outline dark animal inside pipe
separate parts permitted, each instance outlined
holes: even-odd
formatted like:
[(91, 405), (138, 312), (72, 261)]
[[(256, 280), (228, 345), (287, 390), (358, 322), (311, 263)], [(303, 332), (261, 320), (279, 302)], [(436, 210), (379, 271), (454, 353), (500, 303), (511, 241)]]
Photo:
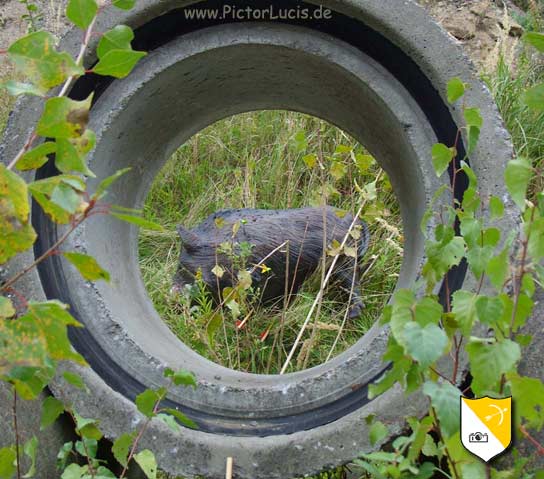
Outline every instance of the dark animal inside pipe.
[(344, 290), (350, 299), (349, 314), (350, 319), (358, 317), (363, 310), (364, 306), (359, 285), (359, 263), (368, 248), (370, 237), (366, 223), (351, 214), (328, 206), (321, 207), (278, 210), (250, 209), (225, 210), (214, 213), (191, 231), (179, 225), (178, 230), (182, 243), (178, 269), (174, 277), (172, 291), (178, 293), (198, 280), (205, 284), (217, 302), (225, 300), (223, 292), (244, 281), (256, 291), (259, 301), (267, 305), (283, 302), (285, 298), (297, 293), (303, 282), (321, 266), (327, 263), (335, 256), (341, 256), (334, 266), (332, 278), (334, 283)]

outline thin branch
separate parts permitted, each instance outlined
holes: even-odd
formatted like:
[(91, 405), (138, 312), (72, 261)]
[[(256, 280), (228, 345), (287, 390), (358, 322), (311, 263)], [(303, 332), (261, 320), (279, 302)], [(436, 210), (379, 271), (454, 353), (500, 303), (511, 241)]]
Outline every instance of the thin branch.
[(0, 287), (0, 291), (5, 291), (9, 289), (20, 279), (35, 267), (54, 254), (57, 249), (62, 245), (75, 229), (81, 225), (88, 217), (91, 213), (91, 205), (88, 210), (82, 214), (58, 240), (44, 253), (31, 264), (22, 270)]
[[(332, 275), (334, 268), (340, 257), (340, 254), (336, 254), (334, 258), (328, 272), (312, 305), (303, 324), (286, 360), (279, 374), (285, 374), (288, 367), (307, 327), (317, 306), (320, 302), (326, 287)], [(361, 206), (354, 218), (340, 246), (339, 250), (341, 251), (344, 247), (350, 235), (358, 220), (364, 206)]]
[(12, 386), (13, 394), (13, 404), (12, 409), (13, 419), (13, 423), (15, 438), (16, 459), (17, 473), (17, 479), (21, 479), (20, 460), (20, 441), (18, 425), (18, 420), (17, 401), (18, 395), (15, 386)]
[(525, 438), (535, 446), (537, 450), (536, 452), (540, 455), (544, 455), (544, 446), (539, 443), (527, 430), (525, 426), (523, 424), (519, 426), (520, 433), (521, 432)]

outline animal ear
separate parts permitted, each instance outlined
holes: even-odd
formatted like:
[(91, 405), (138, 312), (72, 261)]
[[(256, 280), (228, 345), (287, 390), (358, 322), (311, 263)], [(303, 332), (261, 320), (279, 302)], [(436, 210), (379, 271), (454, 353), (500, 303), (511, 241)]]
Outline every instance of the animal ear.
[(183, 226), (179, 225), (177, 227), (177, 231), (180, 237), (184, 247), (188, 250), (194, 249), (198, 246), (199, 240), (198, 236), (193, 232), (186, 229)]

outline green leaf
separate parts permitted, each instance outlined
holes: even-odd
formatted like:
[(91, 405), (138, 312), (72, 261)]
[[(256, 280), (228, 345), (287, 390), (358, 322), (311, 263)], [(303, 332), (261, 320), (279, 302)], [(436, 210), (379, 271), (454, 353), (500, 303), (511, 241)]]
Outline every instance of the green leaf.
[(155, 406), (160, 399), (159, 395), (156, 391), (148, 389), (142, 393), (137, 396), (135, 402), (138, 410), (146, 417), (151, 418), (155, 416), (154, 410)]
[(11, 479), (16, 472), (16, 461), (17, 459), (14, 445), (10, 447), (5, 447), (0, 449), (0, 479)]
[(206, 328), (206, 332), (209, 344), (213, 348), (215, 344), (215, 337), (216, 333), (220, 330), (223, 323), (223, 319), (221, 314), (217, 312), (212, 312), (209, 319), (206, 318), (207, 322)]
[(18, 40), (9, 47), (8, 53), (16, 68), (19, 72), (28, 78), (44, 93), (48, 90), (63, 83), (70, 76), (80, 76), (84, 74), (84, 70), (82, 66), (77, 65), (74, 60), (68, 53), (64, 52), (60, 53), (55, 50), (56, 39), (50, 33), (43, 31), (39, 31), (28, 35)]
[(526, 235), (529, 239), (528, 244), (528, 251), (531, 258), (534, 262), (539, 262), (544, 256), (544, 217), (537, 217), (533, 221), (526, 224), (525, 229)]
[(360, 153), (356, 155), (355, 160), (356, 165), (360, 173), (364, 173), (368, 171), (372, 166), (376, 164), (376, 161), (373, 156), (369, 155), (361, 154)]
[(428, 324), (423, 328), (418, 324), (414, 322), (410, 322), (405, 326), (403, 334), (406, 352), (413, 357), (424, 369), (433, 364), (442, 356), (448, 343), (448, 338), (442, 329), (438, 326), (434, 324)]
[(490, 344), (479, 342), (471, 342), (466, 347), (470, 362), (470, 370), (473, 377), (472, 388), (477, 395), (485, 391), (492, 390), (498, 383), (502, 375), (513, 370), (521, 356), (520, 346), (516, 343), (510, 340), (506, 340)]
[(532, 109), (539, 111), (544, 110), (544, 83), (541, 83), (527, 90), (523, 96), (523, 100), (526, 105)]
[(74, 190), (71, 186), (64, 183), (59, 183), (54, 189), (51, 195), (50, 199), (52, 203), (58, 206), (63, 210), (71, 215), (75, 214), (78, 210), (82, 202), (82, 198), (80, 194)]
[(20, 170), (30, 170), (39, 168), (45, 164), (48, 160), (48, 155), (56, 152), (57, 147), (56, 143), (52, 142), (46, 142), (33, 149), (24, 154), (18, 161), (15, 166)]
[(99, 61), (97, 65), (93, 68), (93, 72), (105, 76), (111, 76), (117, 78), (122, 78), (127, 77), (140, 59), (147, 55), (145, 52), (129, 50), (109, 50)]
[(34, 477), (36, 473), (36, 456), (38, 448), (38, 440), (36, 436), (31, 437), (24, 445), (23, 449), (24, 453), (30, 460), (31, 464), (29, 469), (26, 474), (22, 476), (24, 479), (28, 479)]
[(28, 190), (25, 181), (16, 174), (10, 171), (2, 164), (0, 164), (0, 230), (2, 233), (0, 236), (0, 264), (4, 264), (11, 258), (17, 254), (30, 248), (36, 239), (36, 235), (32, 227), (29, 223), (29, 214), (30, 208), (28, 198)]
[(16, 311), (10, 299), (3, 296), (0, 296), (0, 320), (13, 317), (16, 313)]
[(65, 139), (70, 138), (74, 138), (80, 136), (85, 132), (89, 117), (89, 111), (92, 99), (92, 93), (87, 99), (80, 101), (73, 100), (66, 97), (54, 97), (46, 101), (44, 111), (37, 125), (37, 132), (40, 136)]
[(494, 322), (503, 315), (504, 307), (502, 300), (498, 297), (491, 297), (483, 296), (477, 298), (476, 305), (476, 310), (479, 321), (485, 324), (490, 324)]
[(55, 164), (58, 170), (64, 173), (80, 173), (89, 177), (95, 177), (94, 173), (89, 169), (85, 160), (86, 155), (94, 148), (96, 140), (95, 132), (86, 129), (83, 134), (77, 138), (61, 139), (57, 139), (57, 152), (55, 156)]
[(410, 423), (413, 429), (413, 440), (408, 452), (407, 458), (412, 462), (416, 461), (420, 455), (426, 441), (426, 437), (430, 437), (426, 434), (433, 428), (433, 419), (429, 416), (425, 416), (420, 422), (414, 420), (415, 424)]
[(541, 52), (544, 52), (544, 33), (534, 32), (527, 32), (522, 37), (524, 41), (532, 45), (536, 48)]
[(315, 165), (317, 165), (317, 155), (313, 154), (309, 155), (306, 155), (302, 157), (302, 162), (303, 160), (305, 164), (306, 162), (306, 166), (311, 169), (315, 168)]
[(459, 431), (460, 423), (460, 400), (461, 392), (449, 382), (436, 383), (436, 382), (427, 381), (423, 387), (423, 392), (431, 398), (432, 405), (436, 412), (440, 425), (442, 434), (445, 438), (449, 438)]
[(171, 378), (174, 385), (179, 386), (184, 386), (196, 388), (197, 384), (195, 375), (191, 372), (184, 370), (174, 371), (170, 369), (166, 369), (164, 374), (166, 378)]
[(96, 439), (88, 439), (84, 438), (83, 441), (77, 441), (75, 444), (75, 449), (82, 457), (94, 459), (96, 458), (97, 451), (98, 447), (98, 443)]
[(54, 423), (57, 419), (64, 411), (64, 404), (60, 401), (52, 396), (48, 396), (42, 403), (42, 410), (40, 428), (42, 431)]
[(461, 477), (464, 479), (485, 479), (489, 477), (486, 472), (486, 468), (484, 464), (480, 462), (472, 462), (470, 463), (464, 463), (460, 464)]
[(458, 100), (464, 95), (466, 87), (462, 80), (456, 77), (451, 79), (448, 83), (447, 88), (447, 94), (448, 102), (451, 104), (455, 103)]
[(491, 218), (492, 220), (502, 218), (504, 214), (504, 204), (501, 199), (493, 195), (490, 199), (490, 205), (489, 203)]
[[(112, 472), (110, 470), (103, 466), (99, 466), (96, 471), (96, 475), (94, 479), (117, 479), (117, 476)], [(90, 476), (89, 479), (91, 479)]]
[(88, 467), (86, 466), (79, 466), (78, 464), (72, 463), (66, 468), (61, 476), (61, 479), (83, 479), (83, 475), (87, 473)]
[(46, 341), (48, 354), (52, 359), (62, 361), (62, 360), (73, 361), (85, 366), (87, 364), (83, 357), (74, 351), (68, 338), (67, 331), (67, 326), (78, 327), (83, 326), (71, 316), (67, 310), (67, 306), (55, 300), (40, 303), (30, 302), (28, 306), (28, 312), (25, 317), (34, 322), (39, 326)]
[(486, 269), (486, 273), (490, 280), (492, 284), (497, 290), (501, 291), (504, 284), (509, 273), (509, 254), (508, 249), (504, 249), (501, 253), (493, 258), (489, 261)]
[(67, 175), (58, 175), (30, 183), (28, 187), (33, 197), (40, 205), (46, 214), (47, 214), (56, 222), (60, 224), (66, 224), (70, 222), (73, 214), (81, 209), (79, 208), (86, 203), (81, 192), (85, 191), (85, 185), (79, 177)]
[(461, 237), (454, 237), (449, 241), (435, 242), (429, 241), (426, 243), (427, 263), (424, 267), (423, 272), (426, 278), (435, 282), (442, 279), (447, 272), (454, 266), (459, 265), (465, 254), (465, 240)]
[(333, 162), (330, 169), (330, 173), (337, 181), (340, 180), (345, 177), (345, 176), (347, 172), (347, 166), (343, 163), (338, 161), (334, 161), (336, 162)]
[(75, 25), (81, 29), (86, 30), (89, 26), (97, 14), (98, 10), (98, 6), (95, 0), (69, 0), (66, 11), (67, 18)]
[(490, 260), (493, 258), (495, 251), (494, 247), (490, 246), (486, 246), (482, 247), (478, 246), (474, 246), (469, 248), (466, 254), (466, 257), (470, 267), (476, 278), (479, 279), (488, 267)]
[(167, 413), (172, 416), (173, 416), (181, 423), (185, 426), (190, 428), (193, 429), (198, 429), (198, 425), (181, 412), (175, 409), (169, 408), (163, 410)]
[(438, 456), (439, 452), (438, 448), (434, 440), (431, 436), (427, 434), (425, 437), (425, 440), (424, 444), (422, 448), (422, 452), (425, 456), (430, 457), (434, 457)]
[(116, 181), (122, 176), (129, 172), (132, 168), (126, 168), (124, 169), (118, 170), (115, 174), (108, 177), (100, 182), (93, 197), (93, 199), (97, 200), (103, 198), (107, 193), (108, 188)]
[(480, 135), (481, 131), (478, 127), (472, 125), (467, 127), (467, 154), (469, 155), (474, 152), (480, 139)]
[(450, 148), (440, 142), (432, 146), (432, 159), (434, 168), (437, 175), (439, 178), (447, 169), (451, 162), (455, 157), (457, 153), (455, 148)]
[(71, 385), (79, 389), (84, 391), (89, 392), (89, 391), (82, 378), (80, 375), (69, 371), (64, 371), (63, 374), (64, 379)]
[(525, 201), (529, 182), (533, 176), (533, 169), (531, 164), (527, 159), (519, 158), (509, 162), (506, 168), (505, 177), (506, 186), (512, 198), (518, 207), (523, 211), (525, 210)]
[(136, 3), (136, 0), (113, 0), (113, 5), (119, 9), (128, 10), (132, 9)]
[(39, 326), (30, 318), (23, 316), (16, 321), (4, 320), (0, 320), (0, 376), (8, 376), (18, 368), (23, 367), (44, 367), (47, 355), (47, 349), (45, 335)]
[(156, 479), (157, 475), (157, 465), (155, 457), (153, 453), (149, 450), (143, 450), (134, 456), (134, 459), (140, 467), (148, 479)]
[(68, 461), (70, 458), (72, 453), (73, 443), (71, 442), (67, 442), (61, 447), (57, 455), (57, 468), (60, 470), (64, 470)]
[(76, 412), (73, 413), (76, 423), (76, 431), (82, 438), (87, 439), (92, 439), (99, 440), (104, 436), (101, 432), (98, 427), (98, 421), (94, 419), (83, 418)]
[(532, 428), (538, 431), (544, 427), (544, 410), (542, 406), (544, 403), (544, 385), (542, 381), (536, 378), (525, 377), (514, 374), (510, 374), (508, 378), (511, 388), (512, 395), (515, 402), (514, 412), (515, 412), (517, 425), (521, 424), (523, 417), (527, 422), (528, 427)]
[(134, 38), (134, 34), (131, 28), (125, 25), (119, 25), (103, 34), (99, 42), (97, 49), (97, 54), (99, 58), (103, 57), (109, 52), (113, 50), (131, 50), (131, 42)]
[(465, 108), (464, 115), (467, 126), (473, 126), (479, 129), (481, 129), (483, 125), (483, 119), (479, 108)]
[(372, 424), (369, 430), (369, 436), (370, 442), (372, 446), (380, 442), (388, 436), (389, 430), (381, 421), (377, 421)]
[(93, 281), (103, 280), (109, 283), (110, 279), (110, 276), (108, 272), (103, 269), (93, 257), (84, 254), (72, 252), (64, 252), (63, 256), (73, 264), (80, 273), (86, 280)]
[(177, 433), (181, 431), (181, 428), (174, 417), (170, 415), (161, 413), (162, 414), (157, 414), (157, 419), (158, 419), (167, 425), (172, 431)]
[(115, 458), (122, 466), (127, 467), (127, 461), (130, 450), (137, 433), (124, 433), (115, 440), (112, 447), (112, 452)]
[(114, 212), (112, 212), (111, 215), (121, 220), (138, 226), (142, 228), (150, 230), (162, 231), (165, 229), (161, 225), (144, 219), (140, 217), (136, 216), (127, 215)]
[(44, 97), (44, 91), (35, 85), (31, 83), (27, 83), (10, 80), (5, 82), (1, 87), (6, 89), (10, 95), (14, 96), (27, 95), (32, 95), (42, 97)]

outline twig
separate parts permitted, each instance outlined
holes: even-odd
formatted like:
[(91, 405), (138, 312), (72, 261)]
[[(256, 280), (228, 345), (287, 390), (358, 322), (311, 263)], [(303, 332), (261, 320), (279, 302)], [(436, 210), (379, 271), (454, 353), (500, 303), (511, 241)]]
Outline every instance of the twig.
[[(286, 371), (292, 359), (295, 352), (299, 345), (303, 335), (311, 319), (315, 309), (321, 300), (327, 285), (332, 275), (335, 266), (340, 256), (340, 253), (335, 255), (328, 272), (313, 303), (311, 308), (301, 329), (279, 374), (285, 374)], [(361, 206), (354, 218), (340, 246), (339, 250), (341, 251), (344, 247), (355, 225), (358, 220), (364, 206)]]
[[(81, 65), (86, 50), (92, 37), (93, 31), (98, 15), (97, 13), (93, 19), (85, 32), (83, 41), (80, 50), (76, 59), (76, 64)], [(36, 131), (33, 131), (21, 149), (7, 167), (8, 170), (12, 170), (21, 158), (31, 147), (38, 137)], [(70, 76), (63, 85), (57, 97), (62, 97), (66, 95), (72, 83), (76, 77), (74, 76)], [(99, 12), (102, 8), (104, 7), (100, 7)]]
[(341, 326), (330, 350), (325, 362), (328, 362), (335, 350), (343, 332), (348, 318), (351, 303), (353, 296), (357, 274), (358, 259), (357, 256), (354, 260), (354, 269), (353, 273), (351, 286), (348, 299), (348, 306), (345, 312)]
[(119, 479), (124, 479), (128, 471), (128, 467), (134, 456), (139, 443), (150, 424), (154, 416), (158, 413), (160, 404), (163, 399), (162, 395), (156, 402), (153, 409), (153, 413), (152, 417), (147, 419), (138, 433), (132, 445), (131, 449), (127, 458), (126, 464), (123, 469)]
[(61, 237), (57, 242), (31, 264), (22, 270), (0, 287), (0, 291), (5, 291), (12, 287), (18, 280), (50, 256), (63, 244), (73, 231), (83, 223), (91, 213), (91, 205), (88, 210), (82, 214), (82, 216), (74, 222), (71, 226)]
[(17, 474), (17, 479), (21, 479), (20, 460), (20, 440), (18, 426), (17, 398), (18, 398), (17, 392), (15, 386), (12, 386), (13, 392), (13, 407), (12, 411), (13, 415), (13, 421), (15, 437), (16, 458)]
[(523, 436), (537, 448), (537, 453), (540, 455), (544, 455), (544, 446), (543, 446), (534, 438), (532, 436), (527, 430), (525, 426), (523, 424), (519, 426), (519, 429)]

